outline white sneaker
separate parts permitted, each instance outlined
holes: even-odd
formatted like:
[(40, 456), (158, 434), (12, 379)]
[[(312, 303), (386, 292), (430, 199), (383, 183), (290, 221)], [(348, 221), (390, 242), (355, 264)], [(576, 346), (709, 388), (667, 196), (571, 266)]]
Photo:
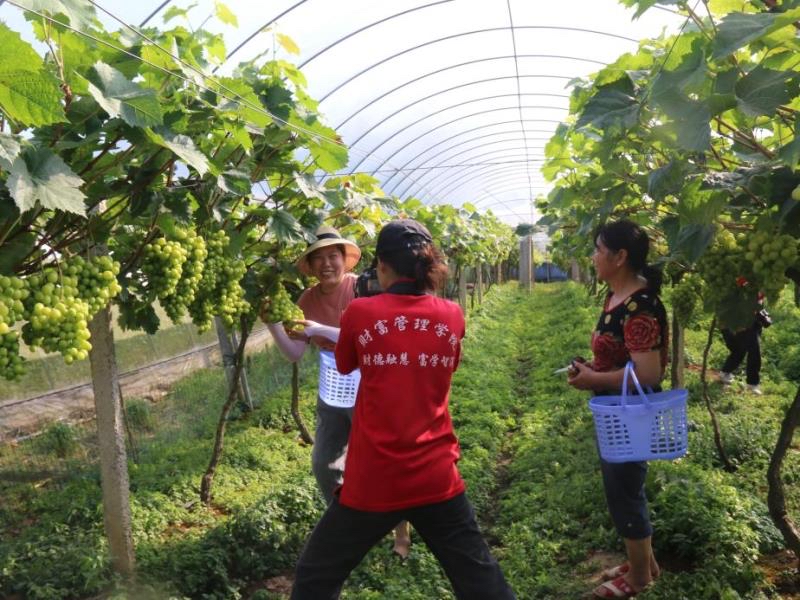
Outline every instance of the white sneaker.
[(747, 384), (746, 387), (749, 392), (755, 395), (762, 395), (763, 393), (759, 386), (755, 385)]
[(734, 379), (734, 375), (733, 374), (728, 372), (720, 371), (719, 374), (719, 380), (724, 384), (728, 384), (732, 383)]

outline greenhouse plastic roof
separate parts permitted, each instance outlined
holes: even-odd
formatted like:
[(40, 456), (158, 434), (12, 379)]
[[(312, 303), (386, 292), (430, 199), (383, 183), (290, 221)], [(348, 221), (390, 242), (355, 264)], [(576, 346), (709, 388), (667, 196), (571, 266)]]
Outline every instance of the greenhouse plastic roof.
[[(279, 57), (298, 63), (307, 79), (310, 95), (319, 100), (321, 112), (350, 148), (350, 164), (342, 173), (363, 172), (377, 176), (385, 193), (459, 206), (468, 201), (480, 209), (489, 209), (509, 225), (536, 220), (533, 200), (550, 189), (540, 173), (545, 144), (567, 113), (571, 81), (595, 72), (624, 53), (635, 51), (641, 39), (678, 31), (686, 19), (672, 11), (656, 6), (634, 22), (633, 11), (612, 0), (572, 0), (563, 4), (538, 0), (285, 0), (266, 2), (223, 0), (238, 19), (238, 28), (215, 19), (215, 2), (200, 0), (188, 13), (189, 24), (224, 34), (229, 59), (219, 72), (229, 71), (239, 62), (274, 48)], [(173, 4), (185, 8), (190, 4), (156, 0), (92, 0), (100, 19), (110, 31), (122, 28), (122, 24), (162, 26), (164, 16)], [(18, 9), (7, 2), (0, 9), (0, 18), (30, 39), (29, 28)], [(275, 32), (290, 36), (300, 48), (299, 56), (290, 55), (275, 43)]]

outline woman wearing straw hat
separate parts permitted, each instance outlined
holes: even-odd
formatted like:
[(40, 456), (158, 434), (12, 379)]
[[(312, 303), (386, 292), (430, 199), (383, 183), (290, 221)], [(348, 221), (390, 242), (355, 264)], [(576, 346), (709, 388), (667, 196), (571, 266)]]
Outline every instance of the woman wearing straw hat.
[[(354, 298), (356, 276), (351, 272), (360, 259), (361, 251), (355, 243), (342, 237), (334, 227), (322, 226), (316, 232), (316, 240), (308, 246), (296, 261), (297, 268), (306, 275), (315, 277), (319, 282), (303, 292), (297, 303), (306, 319), (322, 326), (319, 332), (308, 326), (303, 332), (288, 332), (281, 323), (270, 323), (268, 327), (280, 351), (292, 362), (300, 361), (309, 342), (320, 348), (320, 375), (315, 438), (312, 454), (312, 470), (326, 503), (330, 505), (336, 488), (343, 476), (343, 457), (346, 451), (360, 375), (358, 370), (348, 375), (342, 375), (336, 370), (333, 352), (342, 313)], [(403, 558), (409, 554), (410, 536), (407, 524), (399, 524), (395, 532), (394, 551)]]
[[(609, 291), (591, 341), (593, 359), (590, 364), (574, 360), (568, 383), (578, 389), (590, 390), (596, 395), (618, 394), (623, 384), (624, 366), (631, 360), (635, 366), (635, 372), (640, 382), (657, 390), (667, 365), (668, 327), (665, 309), (658, 296), (661, 284), (661, 272), (646, 263), (649, 249), (649, 237), (640, 226), (628, 220), (620, 220), (601, 225), (595, 236), (595, 250), (592, 256), (597, 278), (608, 285)], [(594, 589), (594, 598), (632, 598), (661, 573), (652, 550), (652, 531), (644, 488), (647, 462), (610, 463), (601, 459), (601, 469), (608, 508), (617, 531), (624, 540), (628, 562), (603, 571), (602, 578), (608, 580)]]

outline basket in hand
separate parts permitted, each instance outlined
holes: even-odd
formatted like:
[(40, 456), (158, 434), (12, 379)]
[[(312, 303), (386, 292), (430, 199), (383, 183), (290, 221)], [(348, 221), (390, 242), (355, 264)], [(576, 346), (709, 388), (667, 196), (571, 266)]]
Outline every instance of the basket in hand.
[[(633, 362), (628, 362), (625, 368), (621, 396), (596, 396), (590, 399), (589, 406), (593, 414), (600, 455), (605, 461), (614, 463), (679, 458), (687, 452), (687, 427), (686, 406), (688, 391), (684, 389), (645, 393), (635, 375)], [(628, 395), (628, 380), (630, 376), (638, 393)]]

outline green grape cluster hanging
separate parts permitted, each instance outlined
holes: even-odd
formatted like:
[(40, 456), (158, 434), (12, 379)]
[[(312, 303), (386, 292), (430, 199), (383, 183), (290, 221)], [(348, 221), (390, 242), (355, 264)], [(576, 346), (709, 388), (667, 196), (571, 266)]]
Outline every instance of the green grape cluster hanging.
[(785, 274), (788, 267), (796, 265), (798, 255), (798, 240), (787, 234), (775, 235), (765, 231), (759, 231), (742, 240), (746, 249), (745, 258), (751, 263), (757, 286), (765, 293), (769, 300), (776, 301), (783, 288), (789, 281)]
[(177, 323), (183, 316), (194, 299), (198, 288), (203, 278), (205, 262), (208, 254), (206, 242), (191, 229), (178, 229), (175, 234), (176, 241), (181, 244), (186, 252), (186, 259), (182, 266), (181, 276), (173, 293), (161, 297), (161, 303), (170, 319)]
[(15, 321), (23, 319), (24, 314), (24, 308), (23, 301), (29, 296), (29, 290), (26, 281), (17, 277), (0, 276), (0, 322), (4, 322), (11, 326)]
[(24, 358), (20, 355), (19, 344), (19, 335), (17, 331), (10, 330), (6, 323), (0, 322), (0, 334), (0, 377), (12, 381), (19, 379), (25, 372)]
[(251, 311), (251, 307), (244, 297), (244, 290), (239, 283), (247, 271), (244, 260), (228, 261), (223, 268), (223, 276), (217, 278), (217, 285), (214, 291), (214, 300), (218, 307), (218, 314), (229, 328), (237, 323), (240, 315), (247, 314)]
[(207, 252), (202, 279), (188, 310), (194, 324), (202, 331), (209, 329), (214, 316), (220, 316), (227, 326), (233, 326), (238, 320), (239, 316), (251, 312), (250, 304), (244, 299), (244, 291), (240, 283), (246, 272), (246, 267), (243, 261), (230, 259), (224, 254), (230, 240), (224, 231), (219, 231), (210, 235), (206, 242)]
[(142, 265), (142, 270), (146, 277), (149, 284), (148, 288), (156, 297), (161, 298), (174, 294), (181, 278), (183, 265), (187, 259), (188, 251), (177, 241), (172, 241), (160, 236), (144, 247)]
[(297, 321), (305, 319), (303, 312), (297, 305), (293, 303), (287, 291), (283, 286), (279, 286), (277, 293), (268, 300), (266, 310), (262, 311), (262, 317), (268, 323), (275, 323), (282, 322), (288, 326), (291, 321)]
[(122, 289), (116, 278), (120, 270), (120, 264), (107, 256), (99, 256), (86, 260), (78, 256), (69, 259), (63, 269), (64, 275), (77, 279), (78, 296), (89, 305), (89, 318), (105, 307)]
[(0, 276), (0, 377), (9, 380), (16, 380), (25, 372), (24, 361), (19, 351), (19, 333), (11, 328), (15, 322), (24, 318), (24, 306), (23, 301), (28, 297), (29, 293), (26, 281), (17, 277)]
[(22, 338), (29, 347), (40, 347), (48, 352), (60, 352), (67, 364), (86, 358), (90, 349), (88, 323), (91, 316), (89, 304), (80, 298), (77, 277), (64, 274), (52, 267), (29, 277), (30, 294), (25, 301), (27, 323), (22, 327)]
[(711, 248), (706, 252), (698, 263), (698, 271), (705, 284), (705, 299), (712, 310), (717, 310), (725, 299), (737, 287), (737, 280), (744, 278), (748, 280), (752, 279), (751, 268), (745, 257), (745, 252), (737, 243), (736, 239), (729, 231), (722, 229), (717, 235)]
[(681, 325), (688, 326), (694, 313), (697, 303), (701, 296), (702, 290), (702, 282), (697, 275), (692, 274), (684, 276), (681, 281), (674, 285), (672, 290), (671, 301), (674, 316)]

